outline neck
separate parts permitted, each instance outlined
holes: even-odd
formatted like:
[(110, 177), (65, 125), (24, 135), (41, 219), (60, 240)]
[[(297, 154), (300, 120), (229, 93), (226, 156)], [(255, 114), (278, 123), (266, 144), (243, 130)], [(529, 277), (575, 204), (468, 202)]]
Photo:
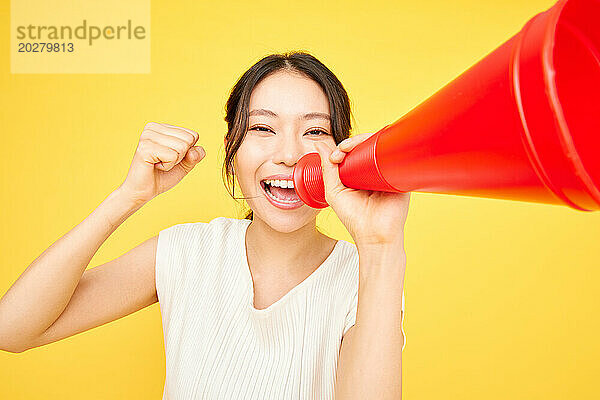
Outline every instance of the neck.
[(298, 272), (298, 266), (307, 266), (306, 261), (323, 253), (324, 247), (330, 252), (333, 240), (317, 231), (316, 226), (316, 219), (295, 231), (287, 233), (280, 232), (273, 229), (261, 219), (254, 216), (253, 220), (247, 228), (246, 243), (249, 255), (261, 261), (253, 266), (259, 267), (261, 271), (268, 272), (275, 269), (292, 273)]

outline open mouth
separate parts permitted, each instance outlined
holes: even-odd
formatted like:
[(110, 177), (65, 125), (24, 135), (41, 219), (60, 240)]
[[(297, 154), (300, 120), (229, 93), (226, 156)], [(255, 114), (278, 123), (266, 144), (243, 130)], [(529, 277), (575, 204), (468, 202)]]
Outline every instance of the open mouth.
[(297, 194), (293, 186), (293, 181), (277, 180), (263, 180), (260, 182), (263, 189), (270, 198), (275, 201), (280, 203), (287, 204), (297, 204), (302, 202), (302, 201)]

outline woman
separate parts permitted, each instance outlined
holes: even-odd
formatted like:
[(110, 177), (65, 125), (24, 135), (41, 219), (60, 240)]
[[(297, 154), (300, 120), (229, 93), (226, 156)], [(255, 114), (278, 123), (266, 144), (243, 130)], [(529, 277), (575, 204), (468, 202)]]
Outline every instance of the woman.
[[(209, 221), (173, 225), (111, 262), (86, 270), (87, 264), (104, 241), (128, 217), (159, 194), (176, 185), (206, 154), (195, 131), (167, 124), (148, 123), (143, 131), (126, 178), (89, 216), (40, 255), (18, 279), (0, 301), (0, 345), (7, 351), (20, 352), (65, 338), (119, 318), (159, 301), (163, 322), (167, 368), (163, 399), (328, 399), (398, 399), (401, 395), (401, 353), (405, 339), (402, 331), (405, 258), (403, 234), (410, 194), (363, 191), (347, 188), (340, 182), (337, 165), (346, 153), (370, 136), (366, 133), (349, 138), (351, 114), (347, 94), (334, 74), (312, 55), (304, 52), (268, 55), (246, 71), (233, 88), (227, 103), (224, 172), (228, 185), (237, 180), (251, 211), (243, 220), (219, 217)], [(327, 200), (356, 243), (333, 239), (316, 230), (317, 210), (304, 205), (295, 194), (290, 174), (301, 155), (317, 151), (321, 157)]]

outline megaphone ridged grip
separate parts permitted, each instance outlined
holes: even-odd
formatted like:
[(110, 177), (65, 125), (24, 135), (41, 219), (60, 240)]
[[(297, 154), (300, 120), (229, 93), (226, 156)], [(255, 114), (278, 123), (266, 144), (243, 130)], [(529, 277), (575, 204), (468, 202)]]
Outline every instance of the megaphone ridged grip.
[[(386, 182), (379, 169), (376, 159), (377, 140), (379, 135), (385, 128), (384, 128), (367, 139), (345, 155), (344, 159), (339, 165), (339, 173), (341, 182), (347, 187), (358, 189), (393, 192), (399, 192)], [(293, 176), (296, 193), (304, 203), (314, 208), (323, 208), (328, 206), (325, 197), (325, 192), (320, 157), (318, 153), (307, 153), (300, 159), (294, 169)]]
[(325, 200), (325, 192), (320, 158), (319, 154), (312, 152), (304, 155), (298, 162), (294, 169), (293, 173), (294, 187), (297, 194), (304, 203), (314, 208), (324, 208), (328, 206)]

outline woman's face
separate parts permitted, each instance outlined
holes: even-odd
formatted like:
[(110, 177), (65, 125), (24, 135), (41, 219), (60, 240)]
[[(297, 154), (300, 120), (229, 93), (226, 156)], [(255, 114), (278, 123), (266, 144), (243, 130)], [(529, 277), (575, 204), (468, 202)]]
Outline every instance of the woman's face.
[[(273, 229), (282, 232), (293, 232), (315, 219), (320, 210), (311, 208), (300, 201), (293, 188), (279, 188), (265, 185), (264, 181), (275, 175), (284, 175), (283, 180), (291, 181), (294, 167), (300, 158), (305, 154), (316, 151), (315, 142), (331, 142), (335, 147), (335, 141), (332, 135), (328, 100), (326, 94), (316, 82), (299, 74), (286, 71), (278, 71), (264, 79), (253, 89), (249, 104), (249, 129), (234, 158), (234, 168), (242, 191), (255, 216), (268, 223)], [(271, 194), (281, 201), (270, 200)], [(285, 199), (290, 199), (286, 204)]]

